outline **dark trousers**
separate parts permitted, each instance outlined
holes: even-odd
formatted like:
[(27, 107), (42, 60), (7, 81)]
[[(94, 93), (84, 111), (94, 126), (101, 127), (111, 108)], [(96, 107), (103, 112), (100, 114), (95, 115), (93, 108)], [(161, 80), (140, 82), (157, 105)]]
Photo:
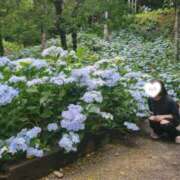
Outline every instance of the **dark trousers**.
[(172, 140), (174, 140), (176, 136), (180, 135), (179, 131), (177, 129), (176, 131), (176, 126), (172, 123), (171, 122), (167, 124), (161, 124), (158, 122), (150, 121), (149, 119), (150, 126), (154, 131), (157, 135), (161, 136), (165, 135), (167, 136)]

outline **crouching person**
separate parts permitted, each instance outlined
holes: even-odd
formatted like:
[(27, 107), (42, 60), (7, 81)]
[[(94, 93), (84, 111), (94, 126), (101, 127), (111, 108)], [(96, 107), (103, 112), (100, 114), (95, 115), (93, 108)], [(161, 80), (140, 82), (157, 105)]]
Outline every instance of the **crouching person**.
[(149, 109), (151, 113), (150, 117), (148, 118), (149, 120), (150, 127), (152, 128), (151, 137), (154, 139), (158, 139), (163, 136), (168, 137), (172, 140), (179, 144), (180, 142), (180, 131), (178, 131), (176, 127), (180, 124), (180, 117), (178, 105), (168, 94), (166, 90), (163, 82), (159, 80), (153, 80), (151, 81), (145, 85), (145, 90), (149, 97), (148, 100)]

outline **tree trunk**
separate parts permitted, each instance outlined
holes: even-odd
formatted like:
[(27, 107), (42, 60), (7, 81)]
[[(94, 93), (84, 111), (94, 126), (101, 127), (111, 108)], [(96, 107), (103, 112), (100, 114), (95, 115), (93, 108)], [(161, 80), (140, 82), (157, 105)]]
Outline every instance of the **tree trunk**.
[(176, 13), (175, 18), (175, 57), (176, 61), (179, 61), (180, 59), (180, 4), (177, 0), (175, 6), (175, 15)]
[(128, 6), (130, 12), (131, 10), (131, 0), (128, 0)]
[(72, 32), (71, 36), (72, 34), (72, 38), (73, 50), (76, 51), (77, 49), (77, 32), (73, 31), (75, 32)]
[(66, 31), (64, 29), (60, 28), (59, 31), (60, 32), (61, 44), (64, 50), (67, 50), (68, 49), (67, 44)]
[(61, 43), (64, 50), (65, 49), (66, 51), (67, 47), (67, 44), (66, 33), (65, 29), (62, 28), (62, 23), (61, 25), (62, 21), (62, 17), (61, 17), (62, 15), (64, 3), (64, 0), (54, 0), (54, 2), (53, 0), (56, 11), (56, 28), (59, 34), (61, 39)]
[(110, 34), (110, 30), (108, 24), (109, 13), (107, 10), (105, 13), (105, 18), (104, 31), (104, 39), (108, 41), (111, 39)]
[[(72, 32), (71, 35), (72, 39), (73, 49), (75, 52), (77, 49), (77, 33), (78, 29), (80, 26), (80, 24), (78, 23), (73, 26), (75, 27), (72, 27), (71, 32)], [(77, 12), (78, 14), (78, 9), (80, 8), (81, 2), (82, 4), (84, 0), (75, 0), (76, 4), (72, 12), (71, 16), (73, 17), (77, 17), (78, 16)], [(92, 23), (92, 16), (91, 18), (90, 16), (91, 20), (89, 18), (89, 22)]]
[(44, 28), (42, 24), (41, 31), (41, 48), (43, 51), (46, 47), (46, 33)]
[(109, 39), (109, 32), (108, 25), (106, 24), (104, 24), (104, 39), (108, 41)]
[(133, 14), (134, 13), (135, 1), (136, 0), (132, 0), (131, 10)]
[(137, 13), (138, 9), (138, 0), (128, 0), (128, 6), (129, 8), (131, 13)]
[(128, 4), (130, 7), (131, 1), (131, 0), (128, 0)]
[(0, 56), (3, 56), (4, 55), (4, 51), (3, 40), (2, 33), (0, 29)]
[(137, 1), (139, 0), (135, 0), (135, 3), (134, 12), (137, 13)]
[(135, 0), (132, 0), (132, 13), (134, 13), (134, 10)]

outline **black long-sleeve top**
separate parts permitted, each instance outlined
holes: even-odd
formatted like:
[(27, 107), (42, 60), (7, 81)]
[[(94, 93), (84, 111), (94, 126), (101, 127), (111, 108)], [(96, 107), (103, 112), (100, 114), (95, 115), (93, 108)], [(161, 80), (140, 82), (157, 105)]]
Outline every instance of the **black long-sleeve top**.
[(148, 103), (150, 111), (155, 115), (169, 115), (169, 114), (173, 115), (173, 117), (172, 122), (177, 126), (180, 122), (180, 115), (178, 105), (169, 95), (167, 95), (165, 96), (159, 100), (155, 100), (151, 98), (148, 98)]

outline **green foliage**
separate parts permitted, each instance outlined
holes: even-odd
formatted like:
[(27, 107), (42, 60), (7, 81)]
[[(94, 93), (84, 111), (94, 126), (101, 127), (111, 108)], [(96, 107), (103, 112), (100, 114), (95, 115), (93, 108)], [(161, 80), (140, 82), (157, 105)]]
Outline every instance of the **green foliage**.
[(6, 54), (11, 54), (16, 53), (23, 49), (23, 45), (21, 44), (19, 44), (15, 42), (4, 41), (4, 43), (3, 41), (6, 50)]
[(3, 9), (1, 8), (2, 13), (0, 13), (0, 17), (1, 21), (3, 37), (7, 40), (9, 41), (13, 41), (24, 44), (25, 45), (33, 45), (39, 43), (41, 39), (41, 32), (42, 28), (45, 28), (46, 32), (52, 28), (53, 21), (51, 20), (54, 18), (53, 13), (53, 7), (49, 2), (48, 0), (46, 1), (41, 1), (39, 0), (35, 1), (29, 0), (27, 1), (23, 0), (19, 1), (15, 1), (7, 0), (5, 4), (4, 5), (0, 7), (4, 7)]
[[(38, 44), (41, 42), (41, 33), (45, 32), (48, 38), (50, 36), (53, 34), (59, 34), (56, 30), (56, 22), (55, 24), (57, 18), (55, 12), (53, 1), (49, 0), (35, 0), (37, 1), (29, 0), (27, 1), (23, 0), (17, 1), (7, 0), (6, 3), (2, 3), (0, 14), (1, 23), (3, 38), (7, 41), (15, 42), (26, 46)], [(104, 14), (107, 10), (109, 13), (109, 17), (108, 22), (110, 29), (116, 29), (120, 27), (122, 23), (123, 15), (127, 13), (127, 5), (126, 1), (122, 0), (109, 0), (105, 1), (83, 0), (68, 0), (64, 2), (64, 6), (63, 11), (61, 17), (61, 28), (65, 30), (68, 33), (82, 29), (86, 30), (89, 29), (97, 32), (102, 35), (103, 31), (103, 26), (105, 22)], [(96, 4), (96, 6), (93, 5)]]
[(127, 21), (131, 22), (131, 23), (127, 28), (131, 29), (137, 33), (142, 35), (146, 38), (151, 40), (152, 39), (159, 36), (171, 37), (173, 36), (174, 18), (174, 10), (172, 9), (160, 9), (160, 10), (148, 12), (141, 13), (134, 16), (129, 16), (127, 19)]
[(122, 84), (120, 84), (114, 88), (110, 91), (107, 91), (106, 94), (104, 101), (105, 103), (103, 104), (105, 113), (107, 111), (111, 113), (114, 117), (114, 120), (110, 122), (107, 126), (109, 128), (116, 128), (123, 130), (124, 128), (123, 123), (126, 121), (134, 121), (134, 122), (138, 119), (134, 110), (135, 109), (137, 108), (132, 97), (126, 89)]
[[(60, 20), (61, 29), (63, 29), (68, 33), (81, 30), (92, 33), (96, 32), (97, 35), (102, 36), (103, 32), (104, 24), (106, 23), (111, 31), (116, 30), (123, 27), (127, 27), (134, 30), (138, 33), (142, 33), (146, 37), (151, 39), (155, 36), (163, 35), (167, 36), (173, 32), (174, 14), (173, 9), (164, 9), (147, 13), (143, 13), (135, 15), (129, 15), (128, 10), (127, 1), (123, 0), (107, 0), (103, 1), (89, 0), (66, 0), (64, 4)], [(56, 28), (57, 15), (56, 14), (54, 4), (52, 0), (38, 0), (34, 1), (32, 0), (24, 1), (26, 0), (15, 1), (11, 0), (7, 0), (6, 3), (1, 3), (0, 15), (0, 19), (1, 29), (3, 37), (7, 41), (14, 42), (28, 46), (29, 46), (41, 43), (42, 33), (46, 34), (47, 38), (51, 37), (55, 35), (60, 35)], [(148, 5), (152, 7), (152, 8), (161, 7), (162, 4), (167, 7), (172, 3), (168, 0), (169, 1), (154, 2), (156, 1), (139, 2), (140, 5)], [(105, 18), (105, 12), (108, 12), (108, 19)]]

